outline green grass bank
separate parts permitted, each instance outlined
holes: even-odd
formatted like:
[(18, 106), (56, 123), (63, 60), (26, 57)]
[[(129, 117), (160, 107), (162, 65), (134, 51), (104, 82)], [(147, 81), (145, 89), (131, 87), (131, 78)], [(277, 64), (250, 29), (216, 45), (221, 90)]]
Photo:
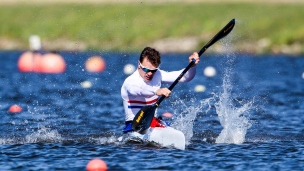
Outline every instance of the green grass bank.
[(236, 25), (229, 38), (211, 49), (217, 51), (227, 44), (234, 50), (246, 53), (290, 53), (295, 54), (304, 52), (304, 5), (301, 3), (286, 3), (282, 4), (272, 3), (205, 3), (201, 2), (197, 3), (159, 3), (153, 4), (152, 3), (133, 3), (111, 4), (107, 3), (73, 4), (52, 4), (44, 5), (42, 4), (0, 5), (0, 49), (5, 50), (25, 50), (29, 48), (28, 38), (32, 35), (39, 35), (43, 46), (45, 50), (74, 50), (137, 51), (142, 49), (146, 46), (153, 46), (166, 52), (195, 51), (210, 40), (219, 30), (233, 18), (236, 18)]

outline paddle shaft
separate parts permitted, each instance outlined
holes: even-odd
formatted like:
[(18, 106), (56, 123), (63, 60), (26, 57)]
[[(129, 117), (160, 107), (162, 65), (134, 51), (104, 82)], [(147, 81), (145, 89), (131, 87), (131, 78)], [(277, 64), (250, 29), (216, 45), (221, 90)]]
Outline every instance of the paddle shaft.
[[(185, 74), (192, 66), (196, 61), (197, 60), (193, 59), (192, 60), (188, 65), (177, 78), (171, 85), (171, 86), (167, 89), (172, 90), (175, 86)], [(157, 107), (165, 98), (164, 94), (163, 96), (159, 98), (157, 102), (155, 104)], [(199, 54), (198, 52), (199, 57), (204, 53), (207, 48), (205, 45), (199, 52)]]
[[(192, 66), (196, 61), (197, 60), (193, 59), (192, 60), (189, 64), (182, 72), (177, 78), (171, 85), (171, 86), (167, 89), (172, 90), (175, 86), (185, 74)], [(162, 95), (155, 104), (157, 106), (163, 101), (166, 96)]]

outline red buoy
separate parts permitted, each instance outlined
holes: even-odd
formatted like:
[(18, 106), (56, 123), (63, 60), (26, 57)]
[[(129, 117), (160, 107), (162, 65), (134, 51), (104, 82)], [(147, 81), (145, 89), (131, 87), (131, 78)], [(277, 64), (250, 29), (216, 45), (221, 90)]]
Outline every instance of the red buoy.
[(86, 168), (86, 171), (107, 171), (107, 164), (102, 160), (97, 158), (92, 160), (87, 164)]
[(9, 109), (9, 112), (14, 113), (18, 113), (22, 111), (22, 108), (18, 105), (14, 104), (16, 105), (12, 105)]
[(19, 57), (18, 62), (18, 68), (20, 72), (40, 72), (40, 70), (41, 54), (37, 52), (26, 51), (28, 52), (25, 52)]
[(168, 118), (169, 118), (173, 116), (173, 114), (169, 112), (166, 112), (161, 115)]
[(40, 66), (40, 72), (45, 73), (62, 73), (64, 72), (66, 68), (66, 64), (65, 61), (61, 55), (54, 53), (47, 53), (42, 56)]

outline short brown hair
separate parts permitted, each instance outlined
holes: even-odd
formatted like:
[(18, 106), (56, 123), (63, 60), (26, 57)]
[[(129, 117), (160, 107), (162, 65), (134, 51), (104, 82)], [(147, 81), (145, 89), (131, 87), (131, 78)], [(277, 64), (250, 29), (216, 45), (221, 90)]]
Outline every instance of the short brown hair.
[(144, 58), (146, 58), (147, 57), (150, 62), (157, 67), (160, 65), (161, 61), (160, 53), (156, 50), (150, 47), (145, 47), (147, 48), (143, 48), (145, 49), (141, 52), (140, 59), (139, 59), (141, 63), (143, 62)]

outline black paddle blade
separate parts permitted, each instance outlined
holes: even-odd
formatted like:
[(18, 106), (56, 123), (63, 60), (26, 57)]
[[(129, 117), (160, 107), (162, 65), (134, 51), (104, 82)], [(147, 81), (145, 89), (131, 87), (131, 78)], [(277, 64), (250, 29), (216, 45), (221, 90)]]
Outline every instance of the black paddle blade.
[(143, 107), (135, 116), (132, 123), (132, 129), (135, 131), (140, 133), (141, 134), (145, 134), (149, 128), (155, 113), (155, 111), (157, 107), (156, 105), (150, 105)]
[(200, 57), (203, 53), (204, 53), (207, 48), (208, 48), (216, 42), (221, 39), (228, 35), (233, 29), (235, 25), (235, 19), (232, 19), (229, 23), (216, 34), (206, 45), (202, 48), (198, 54), (199, 54)]

